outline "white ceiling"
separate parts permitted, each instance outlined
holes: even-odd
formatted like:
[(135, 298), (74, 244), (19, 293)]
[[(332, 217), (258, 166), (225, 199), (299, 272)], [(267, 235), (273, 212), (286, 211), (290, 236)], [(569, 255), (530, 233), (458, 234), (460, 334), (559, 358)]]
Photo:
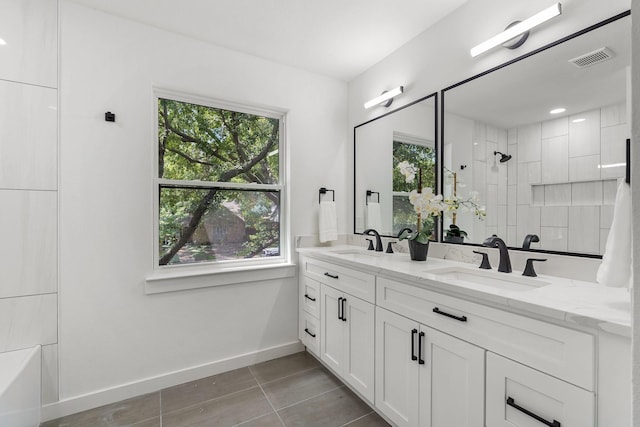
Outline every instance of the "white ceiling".
[(212, 0), (74, 0), (87, 6), (235, 50), (342, 80), (349, 81), (437, 22), (468, 0)]

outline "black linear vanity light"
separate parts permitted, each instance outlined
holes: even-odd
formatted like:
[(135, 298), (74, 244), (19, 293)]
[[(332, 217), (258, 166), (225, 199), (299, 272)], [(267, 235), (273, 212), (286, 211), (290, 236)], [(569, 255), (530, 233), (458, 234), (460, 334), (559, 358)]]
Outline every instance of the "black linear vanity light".
[(501, 162), (499, 163), (504, 163), (508, 161), (512, 158), (512, 155), (508, 155), (500, 152), (498, 151), (494, 151), (494, 156), (499, 154), (501, 156), (499, 161)]
[(368, 109), (374, 106), (379, 105), (386, 107), (389, 107), (393, 101), (394, 97), (403, 93), (404, 89), (403, 85), (395, 88), (388, 91), (383, 91), (381, 95), (368, 101), (364, 104), (364, 108)]
[(561, 3), (555, 3), (555, 4), (528, 18), (523, 21), (516, 21), (508, 25), (506, 29), (502, 32), (480, 44), (470, 50), (471, 57), (475, 57), (497, 46), (502, 45), (507, 48), (514, 49), (521, 46), (526, 40), (531, 29), (561, 14), (562, 10)]

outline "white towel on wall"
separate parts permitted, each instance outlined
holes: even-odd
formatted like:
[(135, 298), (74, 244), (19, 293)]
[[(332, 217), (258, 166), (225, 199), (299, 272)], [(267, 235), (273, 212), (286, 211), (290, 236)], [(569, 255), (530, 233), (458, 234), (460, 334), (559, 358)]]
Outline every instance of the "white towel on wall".
[(336, 206), (334, 201), (320, 201), (319, 218), (319, 239), (321, 243), (337, 240), (337, 219)]
[(374, 229), (377, 231), (381, 231), (381, 215), (380, 204), (377, 202), (371, 202), (371, 201), (367, 204), (366, 226), (367, 229)]
[(619, 287), (629, 287), (632, 283), (632, 217), (631, 192), (629, 184), (622, 180), (617, 191), (614, 208), (613, 219), (607, 240), (602, 262), (598, 270), (596, 279), (598, 283), (608, 286)]

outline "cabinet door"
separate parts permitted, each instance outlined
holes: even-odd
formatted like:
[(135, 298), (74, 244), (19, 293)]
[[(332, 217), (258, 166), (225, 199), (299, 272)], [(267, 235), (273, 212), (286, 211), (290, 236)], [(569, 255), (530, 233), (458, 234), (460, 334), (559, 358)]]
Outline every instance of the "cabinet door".
[(342, 368), (344, 357), (344, 321), (341, 319), (343, 294), (327, 285), (321, 284), (321, 308), (322, 312), (321, 321), (321, 338), (320, 342), (321, 346), (321, 359), (331, 368), (338, 373), (342, 373)]
[(374, 403), (374, 354), (375, 350), (374, 343), (375, 317), (373, 304), (367, 302), (355, 297), (344, 295), (346, 299), (346, 306), (344, 315), (346, 319), (345, 326), (345, 355), (343, 376), (344, 380), (371, 402)]
[(421, 325), (422, 343), (420, 358), (426, 363), (421, 366), (419, 377), (420, 391), (420, 427), (484, 427), (485, 350), (469, 343), (427, 327)]
[(594, 397), (592, 393), (585, 390), (503, 357), (487, 352), (486, 415), (486, 427), (539, 427), (544, 425), (543, 421), (550, 425), (555, 425), (565, 427), (594, 427)]
[[(379, 410), (398, 426), (418, 426), (418, 377), (417, 344), (419, 324), (406, 318), (376, 306), (376, 338), (375, 345), (376, 351), (375, 380), (376, 384), (375, 393), (375, 406)], [(415, 355), (415, 361), (411, 357)]]

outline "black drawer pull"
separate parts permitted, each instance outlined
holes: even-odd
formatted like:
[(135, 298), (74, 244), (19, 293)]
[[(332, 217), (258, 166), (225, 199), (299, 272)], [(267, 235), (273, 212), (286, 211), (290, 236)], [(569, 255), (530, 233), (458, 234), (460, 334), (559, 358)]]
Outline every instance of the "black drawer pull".
[(316, 298), (313, 298), (311, 297), (307, 294), (303, 295), (305, 296), (305, 298), (313, 302), (317, 301), (316, 300)]
[(533, 418), (543, 424), (549, 427), (561, 427), (561, 423), (555, 420), (554, 419), (552, 423), (535, 414), (527, 410), (516, 404), (512, 397), (507, 397), (506, 404), (516, 409)]
[(343, 311), (342, 313), (343, 308), (343, 304), (342, 303), (343, 299), (344, 298), (340, 297), (338, 299), (338, 318), (339, 320), (343, 320)]
[(425, 360), (423, 359), (422, 358), (422, 341), (425, 334), (424, 332), (420, 332), (418, 338), (419, 336), (418, 355), (418, 363), (421, 365), (425, 364)]
[(441, 311), (438, 307), (434, 307), (433, 310), (433, 312), (459, 321), (464, 322), (468, 321), (466, 316), (457, 316)]
[(343, 298), (342, 301), (342, 319), (345, 323), (347, 320), (345, 310), (345, 304), (347, 300), (345, 299), (347, 298)]
[(305, 328), (305, 330), (304, 331), (309, 335), (314, 338), (316, 337), (316, 335), (312, 333), (307, 329), (309, 328)]
[(340, 277), (337, 275), (333, 275), (327, 272), (325, 272), (324, 275), (325, 276), (335, 279), (337, 279)]
[(418, 332), (417, 329), (412, 329), (411, 334), (411, 360), (413, 361), (417, 360), (417, 357), (415, 353), (415, 336), (417, 333)]

